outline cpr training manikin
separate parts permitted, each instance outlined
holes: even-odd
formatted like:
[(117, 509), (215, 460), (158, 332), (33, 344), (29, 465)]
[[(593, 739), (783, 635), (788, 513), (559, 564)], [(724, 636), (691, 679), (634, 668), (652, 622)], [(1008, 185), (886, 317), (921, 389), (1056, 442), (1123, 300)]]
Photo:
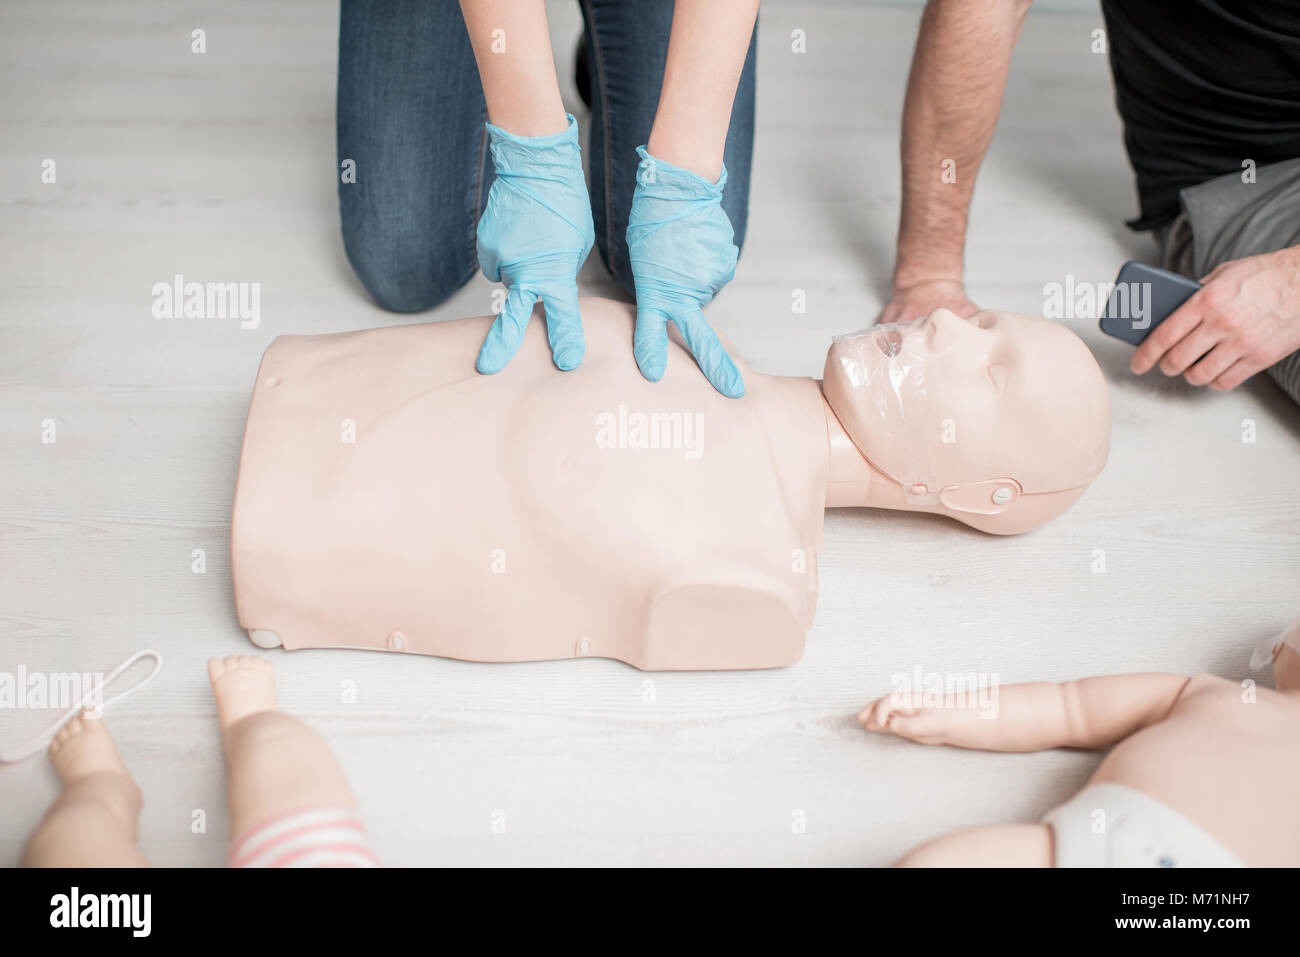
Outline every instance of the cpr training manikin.
[(1057, 683), (1016, 684), (997, 689), (997, 705), (944, 695), (931, 700), (915, 691), (880, 698), (857, 715), (867, 730), (897, 735), (921, 743), (991, 751), (1022, 752), (1059, 748), (1110, 749), (1083, 789), (1036, 824), (991, 825), (933, 839), (900, 860), (903, 866), (1176, 867), (1300, 867), (1300, 774), (1296, 760), (1296, 742), (1300, 737), (1300, 624), (1299, 620), (1279, 636), (1260, 644), (1250, 665), (1257, 670), (1272, 665), (1276, 690), (1210, 675), (1124, 674)]
[[(474, 357), (491, 318), (277, 339), (263, 357), (247, 422), (233, 518), (233, 564), (239, 621), (262, 646), (372, 648), (486, 661), (513, 661), (603, 655), (646, 669), (740, 669), (788, 665), (798, 659), (814, 609), (824, 508), (860, 506), (936, 513), (996, 535), (1032, 530), (1071, 506), (1106, 464), (1110, 410), (1101, 371), (1078, 337), (1046, 320), (987, 310), (964, 320), (947, 311), (833, 340), (822, 380), (760, 375), (738, 363), (748, 392), (742, 401), (720, 396), (676, 345), (661, 383), (645, 381), (631, 359), (633, 308), (594, 298), (582, 303), (588, 355), (577, 371), (555, 371), (539, 317), (510, 366), (492, 378), (474, 372)], [(897, 692), (868, 704), (857, 717), (865, 729), (925, 743), (994, 751), (1111, 748), (1084, 788), (1037, 823), (999, 824), (935, 838), (898, 861), (905, 866), (1294, 866), (1300, 863), (1300, 779), (1292, 756), (1300, 727), (1300, 627), (1261, 644), (1251, 666), (1273, 666), (1277, 691), (1206, 675), (1131, 674), (995, 688), (996, 701)], [(270, 662), (246, 654), (208, 663), (228, 767), (232, 866), (371, 866), (378, 863), (345, 777), (324, 742), (303, 723), (277, 710)], [(23, 851), (29, 865), (136, 865), (146, 863), (135, 842), (141, 795), (97, 713), (61, 719), (48, 752), (64, 788)]]
[(602, 655), (652, 670), (771, 668), (797, 662), (814, 613), (824, 508), (861, 506), (937, 513), (995, 535), (1029, 531), (1068, 509), (1104, 467), (1109, 443), (1109, 404), (1103, 375), (1082, 340), (1056, 322), (989, 310), (964, 320), (943, 309), (914, 322), (837, 338), (830, 347), (823, 380), (762, 375), (740, 364), (747, 392), (740, 401), (719, 395), (675, 342), (662, 381), (646, 382), (632, 358), (633, 306), (587, 298), (580, 303), (588, 347), (580, 368), (560, 374), (554, 367), (541, 316), (536, 315), (514, 360), (494, 377), (477, 374), (473, 363), (492, 317), (275, 339), (261, 361), (246, 426), (233, 514), (232, 564), (239, 621), (261, 647), (352, 647), (500, 662)]

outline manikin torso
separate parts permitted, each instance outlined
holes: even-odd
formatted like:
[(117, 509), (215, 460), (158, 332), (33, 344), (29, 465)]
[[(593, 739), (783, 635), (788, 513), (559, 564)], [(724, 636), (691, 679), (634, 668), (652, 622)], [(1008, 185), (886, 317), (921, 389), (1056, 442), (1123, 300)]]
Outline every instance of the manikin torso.
[(233, 541), (240, 617), (247, 628), (274, 631), (286, 647), (361, 646), (495, 662), (607, 655), (646, 669), (773, 667), (797, 661), (814, 609), (829, 454), (824, 402), (815, 380), (760, 375), (741, 365), (748, 392), (744, 402), (720, 397), (678, 347), (661, 382), (649, 383), (630, 364), (631, 310), (609, 301), (583, 300), (586, 355), (577, 371), (555, 371), (539, 315), (514, 360), (497, 376), (479, 376), (471, 365), (491, 318), (278, 340), (263, 358), (243, 453)]
[(1244, 684), (1205, 674), (1191, 679), (1167, 718), (1124, 739), (1111, 750), (1090, 781), (1122, 784), (1152, 796), (1202, 826), (1249, 866), (1297, 866), (1296, 850), (1300, 845), (1300, 762), (1296, 757), (1300, 739), (1300, 692), (1284, 692), (1257, 686), (1248, 690), (1256, 699), (1246, 704)]

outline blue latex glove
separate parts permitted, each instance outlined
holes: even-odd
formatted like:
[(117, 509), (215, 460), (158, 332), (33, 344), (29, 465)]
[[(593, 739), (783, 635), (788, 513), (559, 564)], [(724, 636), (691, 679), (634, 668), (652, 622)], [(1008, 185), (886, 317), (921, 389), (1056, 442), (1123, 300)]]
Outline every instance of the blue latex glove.
[(579, 312), (576, 276), (594, 244), (594, 228), (589, 198), (581, 162), (576, 119), (568, 114), (568, 128), (562, 133), (539, 137), (518, 137), (488, 122), (490, 149), (496, 175), (477, 229), (478, 258), (485, 277), (508, 287), (505, 304), (484, 340), (475, 366), (480, 373), (493, 374), (504, 368), (517, 352), (538, 297), (544, 301), (548, 335), (555, 364), (564, 371), (579, 366), (586, 346)]
[(645, 147), (637, 148), (641, 160), (626, 234), (637, 302), (634, 353), (639, 368), (649, 381), (660, 381), (667, 362), (667, 322), (675, 322), (686, 345), (710, 383), (722, 394), (736, 399), (744, 394), (743, 378), (700, 310), (733, 275), (738, 255), (732, 226), (720, 203), (727, 176), (725, 166), (716, 185), (697, 175), (650, 156)]

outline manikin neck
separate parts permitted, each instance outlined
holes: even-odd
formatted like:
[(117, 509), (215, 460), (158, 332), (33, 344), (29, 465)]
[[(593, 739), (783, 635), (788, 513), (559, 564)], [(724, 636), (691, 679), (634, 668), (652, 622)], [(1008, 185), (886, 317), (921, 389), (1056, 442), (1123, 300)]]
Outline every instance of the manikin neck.
[(872, 466), (858, 449), (823, 396), (823, 408), (826, 420), (829, 444), (829, 463), (826, 502), (826, 507), (873, 507), (919, 511), (931, 511), (926, 506), (907, 502), (901, 485)]

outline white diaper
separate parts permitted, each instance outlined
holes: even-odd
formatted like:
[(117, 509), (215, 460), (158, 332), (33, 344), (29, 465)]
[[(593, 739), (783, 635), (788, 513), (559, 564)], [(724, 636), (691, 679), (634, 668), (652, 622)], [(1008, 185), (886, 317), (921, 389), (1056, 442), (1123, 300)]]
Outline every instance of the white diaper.
[(1043, 821), (1053, 830), (1056, 867), (1242, 867), (1242, 861), (1199, 826), (1161, 802), (1135, 789), (1111, 783), (1090, 784), (1064, 804), (1047, 813)]

